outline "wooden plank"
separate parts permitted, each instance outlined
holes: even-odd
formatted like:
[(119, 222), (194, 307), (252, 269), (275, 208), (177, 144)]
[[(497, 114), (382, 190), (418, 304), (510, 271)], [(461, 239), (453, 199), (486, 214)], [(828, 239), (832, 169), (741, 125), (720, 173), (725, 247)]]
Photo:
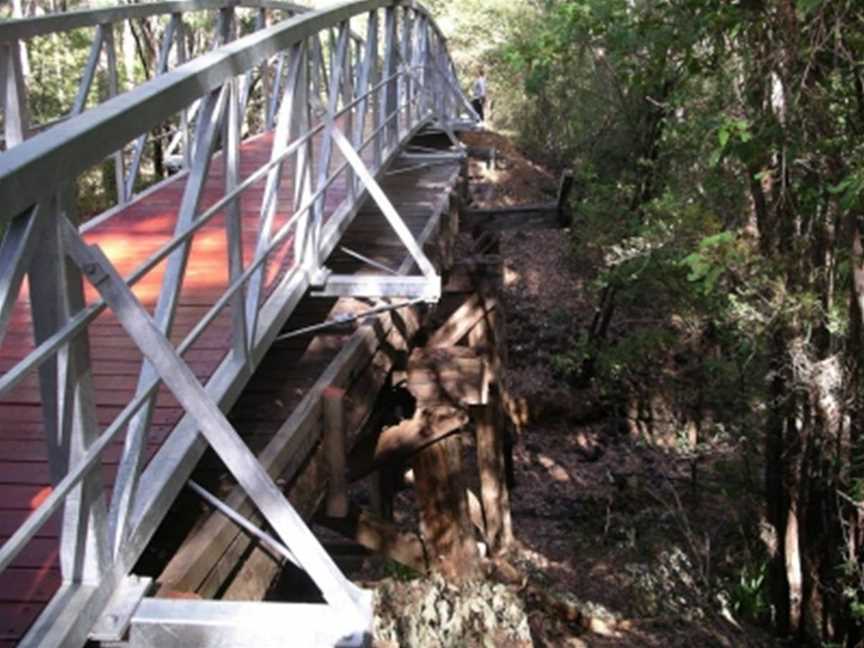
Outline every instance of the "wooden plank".
[(427, 342), (427, 347), (431, 348), (440, 347), (451, 347), (459, 343), (484, 315), (485, 311), (483, 302), (478, 295), (473, 294), (450, 316), (451, 317), (432, 334)]
[(324, 390), (323, 397), (324, 430), (323, 435), (323, 440), (329, 471), (328, 489), (326, 503), (327, 516), (336, 518), (345, 516), (348, 512), (348, 501), (346, 471), (345, 429), (344, 400), (346, 395), (345, 390), (332, 386)]
[(559, 210), (557, 204), (549, 203), (550, 204), (534, 205), (518, 207), (479, 209), (465, 209), (462, 213), (461, 227), (465, 230), (473, 231), (485, 230), (500, 231), (517, 229), (522, 230), (561, 228)]

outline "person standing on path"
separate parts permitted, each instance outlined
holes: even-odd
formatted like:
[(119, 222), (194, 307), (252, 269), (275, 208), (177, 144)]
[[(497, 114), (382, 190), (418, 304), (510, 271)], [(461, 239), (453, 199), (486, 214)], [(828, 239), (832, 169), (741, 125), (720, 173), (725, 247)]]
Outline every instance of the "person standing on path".
[(479, 117), (479, 121), (482, 125), (485, 120), (486, 84), (484, 69), (482, 67), (478, 69), (478, 74), (472, 85), (472, 98), (471, 103), (474, 110)]

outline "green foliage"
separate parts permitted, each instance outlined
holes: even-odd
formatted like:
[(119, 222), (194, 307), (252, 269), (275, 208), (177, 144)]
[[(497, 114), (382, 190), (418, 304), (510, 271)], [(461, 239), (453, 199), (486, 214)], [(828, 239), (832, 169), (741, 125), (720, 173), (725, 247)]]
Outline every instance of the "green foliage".
[(396, 581), (401, 582), (407, 582), (418, 579), (420, 575), (417, 571), (408, 566), (396, 561), (388, 559), (384, 564), (384, 573), (386, 578), (391, 578)]
[(733, 613), (740, 618), (752, 621), (764, 621), (770, 612), (770, 604), (767, 593), (768, 562), (762, 562), (755, 565), (746, 565), (740, 569), (737, 580), (730, 591), (730, 602)]
[(724, 261), (726, 256), (734, 246), (735, 236), (732, 232), (726, 231), (703, 238), (699, 244), (698, 251), (690, 254), (680, 262), (689, 269), (687, 281), (700, 283), (703, 294), (710, 294), (716, 286), (727, 265)]

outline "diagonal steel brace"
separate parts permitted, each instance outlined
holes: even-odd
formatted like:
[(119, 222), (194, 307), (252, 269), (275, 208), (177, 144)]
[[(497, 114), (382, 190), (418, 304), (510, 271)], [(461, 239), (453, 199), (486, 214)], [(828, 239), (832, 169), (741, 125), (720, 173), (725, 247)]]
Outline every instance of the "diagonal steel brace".
[(320, 589), (326, 601), (355, 627), (364, 628), (369, 625), (371, 612), (366, 592), (355, 586), (346, 579), (249, 449), (146, 310), (98, 246), (88, 246), (71, 223), (65, 222), (63, 233), (68, 254), (102, 296), (132, 340), (152, 365), (186, 411), (195, 419), (201, 432), (263, 515)]
[(358, 153), (338, 127), (333, 125), (331, 133), (334, 141), (349, 164), (357, 174), (395, 233), (417, 264), (423, 275), (430, 280), (438, 279), (436, 270), (417, 242), (394, 206), (368, 169)]

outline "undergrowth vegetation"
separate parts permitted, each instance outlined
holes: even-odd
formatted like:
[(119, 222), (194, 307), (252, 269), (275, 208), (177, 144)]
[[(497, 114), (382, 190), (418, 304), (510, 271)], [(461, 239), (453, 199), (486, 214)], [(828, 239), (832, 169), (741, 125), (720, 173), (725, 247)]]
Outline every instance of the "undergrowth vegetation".
[[(856, 645), (864, 639), (864, 571), (861, 567), (864, 464), (862, 458), (862, 311), (864, 307), (864, 243), (860, 218), (864, 185), (861, 142), (864, 131), (864, 11), (859, 2), (804, 0), (630, 2), (626, 0), (575, 0), (538, 3), (477, 0), (463, 13), (463, 3), (434, 3), (444, 16), (462, 15), (454, 40), (465, 50), (466, 73), (478, 62), (490, 68), (494, 124), (515, 134), (524, 150), (556, 170), (570, 168), (576, 176), (572, 238), (573, 264), (592, 267), (595, 312), (587, 323), (561, 312), (551, 326), (565, 329), (566, 345), (550, 354), (551, 367), (571, 388), (591, 388), (638, 438), (660, 422), (691, 447), (721, 432), (744, 441), (758, 454), (761, 519), (749, 520), (745, 532), (760, 549), (741, 564), (725, 590), (734, 613), (772, 623), (779, 634), (815, 645)], [(471, 23), (465, 16), (486, 16), (497, 10), (497, 21)]]

